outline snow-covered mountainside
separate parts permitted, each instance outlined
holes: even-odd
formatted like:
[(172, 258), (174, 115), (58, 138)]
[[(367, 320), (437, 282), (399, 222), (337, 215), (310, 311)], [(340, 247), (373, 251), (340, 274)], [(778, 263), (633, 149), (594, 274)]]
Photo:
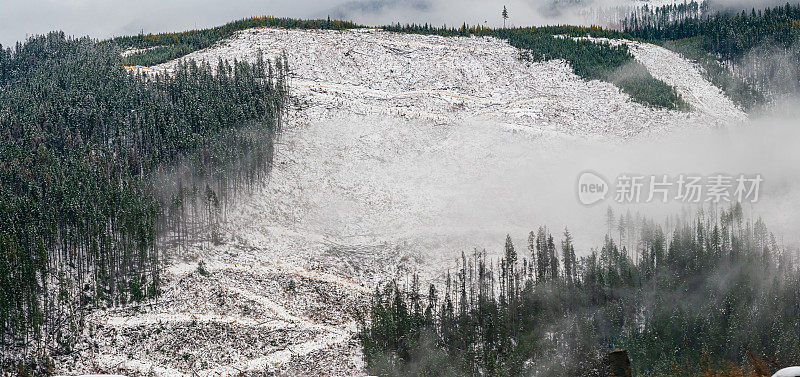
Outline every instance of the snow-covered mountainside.
[[(136, 307), (95, 312), (87, 320), (86, 337), (74, 354), (57, 358), (57, 372), (67, 374), (95, 372), (181, 376), (227, 376), (267, 370), (282, 375), (341, 375), (364, 374), (356, 339), (356, 309), (363, 307), (378, 281), (416, 271), (429, 278), (453, 266), (453, 259), (475, 247), (498, 248), (509, 231), (517, 237), (539, 224), (567, 224), (565, 203), (576, 203), (571, 190), (575, 172), (585, 167), (586, 160), (563, 161), (562, 157), (577, 149), (600, 148), (611, 152), (627, 140), (660, 137), (677, 129), (725, 126), (744, 120), (746, 116), (705, 79), (695, 65), (660, 47), (631, 42), (633, 54), (658, 78), (676, 87), (693, 109), (689, 112), (657, 110), (633, 102), (610, 83), (580, 80), (563, 61), (531, 63), (519, 59), (518, 50), (494, 38), (451, 38), (390, 33), (376, 30), (324, 31), (250, 29), (212, 48), (187, 56), (215, 64), (220, 59), (256, 59), (261, 51), (268, 57), (286, 54), (292, 72), (290, 84), (295, 101), (279, 144), (272, 177), (258, 190), (240, 197), (228, 215), (221, 245), (200, 244), (179, 253), (165, 273), (165, 291), (157, 301)], [(169, 69), (177, 63), (171, 62), (152, 69)]]

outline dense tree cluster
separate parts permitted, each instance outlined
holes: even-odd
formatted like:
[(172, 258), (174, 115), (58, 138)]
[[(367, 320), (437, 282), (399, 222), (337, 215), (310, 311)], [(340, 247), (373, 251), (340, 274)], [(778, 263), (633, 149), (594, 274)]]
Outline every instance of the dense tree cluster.
[(191, 235), (213, 227), (229, 192), (252, 183), (269, 168), (274, 138), (286, 100), (285, 62), (221, 63), (215, 68), (186, 62), (172, 73), (145, 76), (124, 70), (118, 48), (85, 38), (73, 39), (57, 32), (31, 38), (12, 49), (0, 49), (0, 279), (0, 343), (19, 357), (70, 350), (70, 338), (79, 329), (86, 308), (131, 303), (157, 294), (165, 243), (186, 243)]
[(756, 89), (768, 95), (773, 95), (798, 91), (800, 87), (800, 44), (800, 6), (787, 3), (783, 6), (737, 12), (732, 11), (718, 12), (712, 11), (705, 3), (699, 4), (694, 2), (653, 8), (643, 8), (621, 22), (625, 32), (640, 38), (657, 41), (679, 40), (693, 38), (700, 47), (720, 60)]
[(459, 28), (435, 27), (426, 24), (422, 25), (410, 24), (403, 25), (398, 24), (385, 27), (388, 31), (446, 36), (491, 36), (507, 40), (511, 45), (520, 49), (523, 58), (534, 61), (560, 59), (568, 61), (577, 75), (587, 80), (600, 80), (612, 83), (630, 96), (632, 100), (652, 107), (684, 110), (689, 108), (673, 87), (653, 77), (643, 65), (635, 60), (628, 50), (626, 45), (614, 45), (583, 39), (574, 39), (582, 37), (610, 38), (617, 39), (630, 37), (623, 33), (598, 27), (556, 26), (494, 29), (464, 24)]
[[(632, 100), (652, 107), (672, 109), (687, 109), (688, 105), (683, 101), (673, 87), (653, 77), (646, 68), (636, 61), (624, 45), (614, 46), (608, 44), (563, 37), (631, 38), (627, 34), (595, 26), (572, 26), (564, 25), (537, 27), (495, 29), (478, 25), (469, 25), (465, 23), (458, 27), (437, 27), (427, 24), (394, 24), (382, 27), (387, 31), (405, 33), (450, 36), (492, 36), (508, 40), (512, 45), (523, 50), (525, 58), (535, 61), (562, 59), (570, 62), (576, 75), (588, 80), (596, 79), (613, 83), (630, 96)], [(143, 49), (126, 57), (124, 61), (127, 65), (151, 66), (187, 55), (193, 51), (208, 47), (240, 30), (256, 27), (277, 27), (301, 29), (332, 29), (337, 30), (364, 27), (351, 22), (332, 20), (304, 20), (268, 17), (255, 17), (235, 21), (219, 27), (176, 33), (149, 34), (114, 38), (109, 42), (123, 48)]]
[[(645, 5), (639, 8), (635, 9), (631, 15), (621, 21), (622, 30), (639, 30), (643, 27), (647, 28), (651, 27), (654, 29), (665, 28), (673, 24), (689, 25), (695, 23), (703, 14), (707, 14), (709, 10), (708, 4), (703, 1), (702, 4), (695, 1), (669, 4), (657, 7), (652, 7)], [(686, 34), (676, 38), (668, 38), (671, 39), (679, 39), (687, 37)], [(643, 37), (646, 39), (653, 39), (652, 34)], [(638, 32), (632, 35), (643, 36)]]
[(381, 375), (512, 375), (605, 376), (601, 357), (616, 347), (628, 348), (637, 375), (690, 375), (697, 367), (747, 363), (749, 358), (771, 361), (772, 370), (800, 361), (800, 275), (793, 251), (779, 245), (761, 220), (745, 221), (740, 205), (717, 213), (700, 211), (695, 218), (673, 218), (661, 225), (637, 216), (609, 216), (609, 230), (615, 236), (606, 236), (603, 245), (577, 260), (571, 234), (565, 231), (560, 245), (545, 227), (530, 233), (526, 251), (518, 251), (507, 237), (502, 258), (496, 262), (487, 261), (486, 251), (476, 251), (469, 257), (462, 255), (459, 269), (453, 278), (447, 273), (443, 290), (433, 284), (422, 294), (417, 279), (402, 289), (395, 282), (376, 292), (360, 336), (370, 373)]
[(318, 29), (341, 30), (362, 27), (352, 22), (328, 19), (324, 20), (320, 19), (308, 20), (262, 16), (241, 19), (213, 28), (172, 33), (144, 34), (112, 38), (109, 42), (122, 48), (147, 49), (142, 51), (131, 54), (124, 59), (125, 65), (151, 66), (172, 60), (186, 55), (194, 51), (209, 47), (220, 40), (230, 37), (237, 31), (259, 27), (277, 27), (295, 29)]
[(673, 87), (653, 77), (644, 65), (634, 59), (625, 44), (615, 45), (600, 43), (586, 39), (576, 39), (565, 37), (555, 37), (547, 33), (532, 32), (528, 29), (506, 29), (497, 31), (497, 36), (508, 40), (511, 45), (520, 48), (523, 52), (523, 56), (534, 61), (560, 59), (568, 61), (576, 75), (588, 80), (600, 80), (612, 83), (630, 96), (632, 100), (652, 107), (672, 109), (689, 109), (687, 105)]
[(755, 109), (760, 105), (764, 104), (766, 100), (764, 95), (741, 77), (734, 74), (728, 68), (721, 64), (717, 58), (702, 48), (702, 37), (694, 37), (679, 40), (657, 41), (657, 43), (668, 49), (672, 50), (693, 61), (702, 67), (701, 71), (704, 77), (715, 86), (719, 88), (738, 106), (747, 111)]
[(534, 27), (500, 29), (496, 29), (479, 25), (470, 25), (465, 23), (458, 27), (449, 27), (446, 25), (439, 27), (427, 23), (423, 24), (403, 24), (397, 23), (382, 27), (383, 30), (401, 33), (447, 36), (496, 36), (499, 31), (505, 30), (509, 33), (513, 33), (517, 30), (533, 34), (550, 35), (564, 35), (574, 37), (583, 37), (590, 36), (600, 38), (620, 39), (625, 38), (631, 37), (622, 32), (605, 28), (598, 26), (586, 26), (558, 25)]
[[(708, 9), (704, 6), (700, 6), (695, 2), (686, 4), (663, 6), (635, 13), (623, 22), (623, 27), (626, 32), (634, 36), (650, 40), (684, 39), (701, 35), (707, 36), (705, 46), (711, 51), (720, 54), (723, 59), (732, 59), (741, 55), (756, 46), (766, 43), (772, 43), (788, 49), (795, 43), (800, 32), (792, 22), (800, 19), (800, 5), (792, 5), (787, 2), (785, 6), (738, 12), (700, 12), (699, 8)], [(690, 12), (684, 9), (691, 8)]]

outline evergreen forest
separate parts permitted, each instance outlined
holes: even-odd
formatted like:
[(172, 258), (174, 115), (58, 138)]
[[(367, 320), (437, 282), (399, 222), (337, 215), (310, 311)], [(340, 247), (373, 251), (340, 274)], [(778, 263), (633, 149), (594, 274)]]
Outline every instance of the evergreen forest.
[(694, 217), (671, 217), (662, 224), (628, 213), (617, 218), (609, 208), (608, 220), (609, 233), (603, 243), (585, 252), (576, 250), (570, 230), (554, 232), (544, 226), (530, 232), (524, 245), (514, 244), (509, 236), (496, 259), (489, 258), (485, 249), (463, 254), (455, 269), (441, 281), (422, 288), (416, 275), (405, 284), (392, 280), (376, 290), (369, 310), (362, 318), (361, 342), (370, 374), (385, 376), (416, 375), (485, 375), (608, 376), (604, 357), (615, 348), (628, 349), (635, 376), (755, 376), (800, 363), (800, 271), (797, 264), (798, 251), (779, 244), (761, 219), (748, 219), (738, 204), (729, 208), (700, 210)]
[[(624, 32), (634, 37), (662, 44), (683, 53), (689, 58), (697, 60), (703, 65), (715, 84), (719, 86), (735, 101), (744, 107), (753, 107), (766, 99), (771, 100), (787, 94), (793, 95), (800, 92), (800, 4), (789, 4), (761, 9), (751, 8), (746, 10), (718, 9), (705, 2), (691, 2), (652, 8), (644, 7), (620, 22)], [(722, 74), (732, 72), (737, 80), (726, 79)]]
[[(82, 317), (93, 308), (131, 304), (157, 295), (165, 251), (183, 247), (192, 242), (215, 242), (216, 228), (232, 195), (262, 182), (271, 164), (274, 143), (287, 102), (286, 61), (221, 62), (215, 67), (186, 61), (170, 74), (143, 74), (125, 70), (117, 47), (87, 38), (71, 38), (57, 32), (30, 38), (12, 48), (0, 48), (0, 268), (0, 340), (4, 358), (14, 354), (43, 369), (48, 355), (68, 351), (82, 327)], [(10, 368), (10, 360), (2, 360), (3, 369)]]

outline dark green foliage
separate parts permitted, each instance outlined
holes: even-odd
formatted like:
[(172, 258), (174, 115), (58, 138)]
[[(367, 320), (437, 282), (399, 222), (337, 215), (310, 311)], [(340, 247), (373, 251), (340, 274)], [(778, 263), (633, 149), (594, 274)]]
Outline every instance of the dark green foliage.
[(267, 169), (285, 100), (284, 63), (220, 63), (215, 74), (209, 66), (180, 65), (171, 76), (145, 77), (125, 71), (116, 48), (87, 39), (72, 39), (56, 32), (32, 38), (12, 50), (0, 50), (0, 251), (0, 344), (23, 348), (17, 353), (22, 359), (32, 352), (69, 351), (70, 337), (80, 330), (82, 313), (89, 307), (126, 304), (157, 294), (164, 242), (187, 242), (187, 236), (213, 227), (228, 191), (250, 184)]
[(608, 81), (612, 82), (624, 92), (630, 95), (633, 101), (642, 103), (653, 107), (660, 108), (687, 110), (691, 108), (675, 90), (675, 88), (658, 79), (652, 77), (645, 67), (636, 61), (632, 61), (626, 65), (621, 67), (613, 73)]
[(148, 50), (138, 52), (128, 56), (123, 60), (125, 65), (148, 66), (159, 64), (184, 56), (191, 52), (212, 46), (216, 42), (231, 36), (237, 31), (259, 27), (278, 27), (290, 29), (320, 29), (341, 30), (361, 27), (360, 25), (347, 21), (315, 19), (317, 20), (308, 20), (262, 16), (242, 19), (220, 26), (213, 28), (172, 33), (145, 34), (112, 38), (109, 42), (123, 49), (132, 48)]
[(468, 375), (482, 374), (517, 375), (530, 370), (524, 362), (533, 356), (544, 330), (534, 320), (540, 303), (534, 298), (529, 297), (533, 286), (520, 286), (528, 272), (511, 263), (498, 267), (504, 271), (498, 281), (499, 296), (495, 295), (494, 287), (496, 279), (490, 265), (486, 264), (485, 253), (477, 251), (468, 259), (462, 255), (462, 267), (453, 281), (448, 274), (445, 290), (441, 299), (435, 287), (430, 285), (426, 298), (420, 295), (415, 282), (409, 289), (401, 291), (394, 283), (387, 284), (383, 291), (377, 291), (371, 305), (371, 321), (365, 326), (360, 336), (368, 366), (368, 372), (380, 375)]
[[(713, 55), (756, 90), (769, 96), (797, 92), (800, 88), (800, 6), (787, 3), (783, 6), (740, 12), (710, 12), (705, 2), (701, 4), (694, 2), (646, 9), (635, 13), (622, 22), (625, 32), (643, 39), (658, 41), (691, 39), (687, 42), (679, 42), (675, 45), (682, 51), (698, 58), (707, 69), (712, 65), (702, 61), (706, 59), (695, 51), (696, 46)], [(718, 76), (717, 84), (745, 107), (752, 107), (751, 103), (760, 99), (749, 87), (742, 88), (735, 80), (721, 78), (717, 68), (710, 68), (712, 77)]]
[(731, 72), (718, 62), (716, 58), (702, 48), (704, 36), (676, 40), (660, 41), (659, 44), (682, 55), (688, 59), (695, 61), (701, 66), (704, 76), (708, 80), (714, 85), (719, 88), (737, 105), (746, 110), (752, 110), (765, 101), (764, 96), (741, 78), (734, 75)]
[(574, 37), (584, 37), (589, 36), (599, 38), (622, 39), (631, 39), (631, 36), (621, 32), (596, 26), (584, 26), (558, 25), (535, 27), (514, 28), (506, 29), (494, 29), (477, 25), (468, 25), (465, 23), (458, 27), (448, 27), (446, 26), (438, 27), (428, 24), (398, 24), (387, 25), (382, 28), (387, 31), (415, 34), (447, 36), (496, 36), (504, 30), (508, 33), (512, 34), (521, 30), (534, 34), (551, 36), (556, 35), (564, 35)]
[[(686, 109), (689, 108), (672, 87), (652, 77), (645, 67), (635, 61), (625, 45), (615, 46), (583, 40), (553, 37), (559, 35), (574, 37), (630, 38), (628, 34), (598, 27), (569, 26), (565, 25), (514, 29), (494, 29), (463, 24), (460, 28), (436, 27), (430, 25), (396, 24), (383, 27), (386, 31), (447, 36), (491, 36), (506, 39), (514, 46), (524, 50), (524, 56), (535, 61), (558, 59), (567, 60), (572, 66), (575, 73), (585, 79), (611, 82), (630, 95), (632, 100), (652, 107), (672, 109)], [(123, 60), (125, 65), (151, 66), (182, 57), (193, 51), (208, 47), (240, 30), (256, 27), (278, 27), (304, 29), (333, 29), (337, 30), (362, 27), (354, 23), (343, 21), (319, 20), (303, 20), (267, 17), (255, 17), (240, 20), (215, 28), (183, 32), (141, 35), (114, 38), (109, 42), (123, 48), (147, 49), (127, 56)], [(637, 73), (621, 77), (617, 72), (621, 70)]]
[(681, 98), (674, 88), (653, 77), (646, 68), (634, 59), (624, 43), (616, 46), (605, 43), (599, 43), (584, 39), (575, 40), (571, 38), (557, 37), (524, 29), (505, 29), (498, 31), (498, 36), (508, 40), (510, 44), (523, 50), (525, 57), (534, 61), (561, 59), (568, 61), (577, 75), (588, 80), (600, 80), (613, 83), (630, 96), (633, 101), (657, 108), (678, 109), (685, 110), (689, 107)]
[(399, 376), (411, 373), (419, 375), (459, 375), (457, 366), (452, 364), (452, 360), (432, 342), (436, 334), (427, 332), (432, 331), (431, 305), (435, 305), (435, 297), (428, 300), (427, 308), (423, 311), (420, 294), (403, 295), (395, 284), (390, 283), (385, 286), (383, 291), (377, 290), (371, 305), (371, 312), (374, 318), (369, 329), (360, 336), (364, 349), (365, 357), (376, 372), (381, 375), (394, 375)]
[(689, 108), (674, 88), (653, 77), (646, 68), (635, 60), (624, 44), (614, 46), (607, 43), (600, 43), (585, 39), (573, 39), (588, 36), (600, 38), (629, 38), (627, 34), (597, 27), (558, 26), (492, 29), (478, 26), (472, 27), (465, 24), (460, 28), (434, 27), (427, 25), (401, 25), (397, 24), (383, 28), (389, 31), (446, 36), (491, 36), (507, 40), (511, 45), (520, 49), (524, 58), (533, 61), (541, 61), (561, 59), (569, 62), (575, 74), (587, 80), (600, 80), (612, 83), (631, 96), (632, 100), (652, 107), (685, 110)]
[(126, 66), (143, 66), (145, 67), (152, 66), (173, 60), (187, 55), (198, 49), (190, 45), (178, 43), (179, 44), (150, 47), (126, 56), (122, 59), (122, 63)]
[[(779, 246), (761, 221), (745, 222), (738, 204), (714, 217), (701, 213), (695, 219), (673, 221), (677, 225), (666, 229), (646, 220), (623, 216), (619, 242), (607, 236), (602, 246), (575, 262), (570, 253), (571, 237), (567, 232), (561, 246), (565, 269), (558, 269), (551, 234), (543, 227), (529, 236), (529, 253), (518, 262), (509, 238), (504, 255), (497, 264), (486, 263), (485, 251), (461, 260), (456, 280), (446, 277), (444, 294), (439, 298), (433, 285), (426, 299), (417, 293), (416, 282), (404, 290), (391, 283), (385, 290), (376, 292), (369, 321), (364, 321), (361, 337), (370, 373), (382, 375), (511, 375), (604, 376), (602, 357), (616, 347), (628, 349), (637, 375), (661, 375), (673, 373), (676, 366), (689, 372), (710, 362), (745, 365), (748, 349), (761, 358), (774, 361), (774, 369), (800, 362), (800, 320), (800, 272), (792, 258), (795, 251)], [(571, 278), (565, 266), (576, 266)]]
[(713, 13), (700, 11), (701, 6), (696, 2), (685, 4), (668, 5), (637, 13), (622, 22), (626, 33), (648, 40), (674, 40), (706, 35), (702, 45), (706, 50), (719, 55), (726, 60), (741, 56), (755, 47), (766, 43), (789, 49), (795, 44), (800, 33), (796, 20), (800, 20), (800, 5), (792, 5), (787, 2), (785, 6), (755, 10), (739, 13), (733, 12)]
[(40, 376), (51, 376), (54, 374), (52, 361), (45, 357), (37, 355), (28, 359), (11, 361), (0, 364), (0, 375), (7, 376), (29, 377)]

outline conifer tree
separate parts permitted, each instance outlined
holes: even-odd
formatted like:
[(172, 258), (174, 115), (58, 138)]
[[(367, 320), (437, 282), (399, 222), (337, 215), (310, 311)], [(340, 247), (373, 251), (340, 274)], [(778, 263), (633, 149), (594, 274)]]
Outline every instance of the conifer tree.
[(576, 268), (575, 254), (572, 236), (566, 227), (564, 233), (564, 238), (561, 244), (562, 258), (564, 265), (564, 279), (568, 284), (573, 282), (575, 277), (575, 266)]

